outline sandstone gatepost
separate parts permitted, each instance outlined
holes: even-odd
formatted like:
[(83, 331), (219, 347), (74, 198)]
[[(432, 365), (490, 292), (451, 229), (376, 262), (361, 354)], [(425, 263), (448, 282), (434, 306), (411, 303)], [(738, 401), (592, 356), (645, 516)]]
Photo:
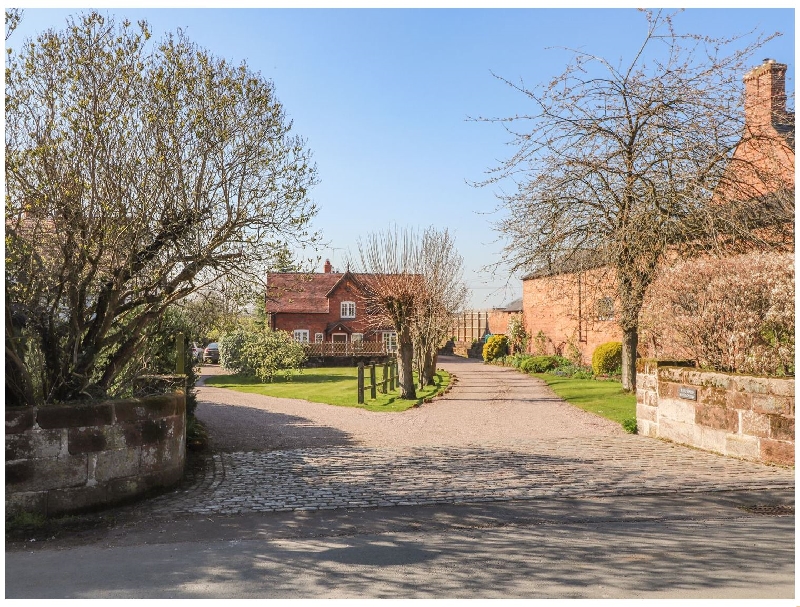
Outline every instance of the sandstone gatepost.
[(669, 362), (639, 360), (637, 372), (637, 422), (640, 435), (661, 438), (734, 457), (766, 463), (793, 466), (795, 459), (794, 378), (771, 378), (703, 371)]
[(183, 473), (186, 450), (186, 399), (183, 392), (151, 397), (75, 405), (57, 405), (6, 409), (6, 467), (5, 502), (7, 515), (22, 511), (42, 514), (46, 516), (107, 506), (141, 496), (155, 489), (167, 487), (179, 481)]

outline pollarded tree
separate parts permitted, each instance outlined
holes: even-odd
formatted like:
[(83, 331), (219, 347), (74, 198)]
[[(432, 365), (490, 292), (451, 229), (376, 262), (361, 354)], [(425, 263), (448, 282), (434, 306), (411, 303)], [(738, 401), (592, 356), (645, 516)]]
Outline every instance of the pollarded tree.
[(316, 236), (308, 230), (316, 209), (307, 196), (316, 174), (304, 142), (291, 134), (291, 124), (276, 97), (273, 84), (243, 64), (233, 65), (195, 46), (179, 32), (153, 46), (146, 23), (120, 23), (94, 12), (70, 20), (65, 31), (47, 31), (8, 55), (6, 77), (6, 404), (31, 404), (121, 394), (136, 370), (131, 363), (142, 346), (143, 329), (156, 322), (169, 306), (223, 277), (233, 284), (261, 278), (272, 257), (289, 243), (306, 244)]
[(401, 399), (416, 399), (416, 392), (413, 376), (413, 343), (412, 326), (423, 289), (423, 282), (418, 272), (420, 267), (420, 250), (414, 231), (394, 229), (383, 233), (373, 233), (358, 241), (358, 260), (354, 260), (353, 266), (359, 268), (359, 272), (368, 275), (365, 279), (364, 304), (375, 329), (391, 326), (397, 335), (397, 371)]
[[(495, 170), (483, 186), (512, 177), (518, 185), (515, 192), (500, 197), (507, 217), (495, 226), (506, 240), (504, 260), (513, 272), (577, 272), (605, 266), (616, 287), (620, 308), (616, 317), (623, 332), (623, 386), (634, 390), (639, 314), (646, 291), (668, 254), (711, 249), (732, 243), (742, 245), (756, 241), (761, 246), (783, 241), (782, 227), (790, 227), (793, 216), (793, 194), (773, 197), (769, 204), (752, 205), (752, 189), (727, 175), (725, 199), (712, 201), (737, 144), (744, 138), (760, 137), (764, 134), (743, 131), (741, 80), (747, 59), (766, 41), (761, 37), (742, 47), (743, 38), (716, 39), (676, 33), (672, 16), (660, 11), (645, 11), (647, 31), (630, 61), (617, 63), (577, 50), (563, 73), (533, 90), (501, 79), (525, 95), (533, 108), (530, 114), (490, 121), (504, 122), (518, 151)], [(752, 170), (764, 171), (764, 167), (753, 165)]]
[(419, 240), (419, 267), (417, 272), (421, 278), (422, 289), (417, 299), (411, 330), (415, 364), (420, 388), (433, 383), (436, 370), (438, 352), (452, 332), (453, 318), (461, 310), (468, 295), (468, 290), (463, 281), (463, 260), (455, 247), (455, 242), (447, 229), (441, 230), (431, 227), (424, 232)]

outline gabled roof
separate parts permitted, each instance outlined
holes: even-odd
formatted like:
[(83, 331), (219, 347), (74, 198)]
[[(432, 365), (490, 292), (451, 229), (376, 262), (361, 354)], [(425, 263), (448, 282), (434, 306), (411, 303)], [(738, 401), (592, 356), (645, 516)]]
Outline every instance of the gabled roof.
[(519, 298), (514, 300), (501, 309), (508, 312), (517, 312), (522, 311), (523, 307), (523, 298)]
[(267, 288), (266, 309), (267, 313), (320, 313), (327, 314), (329, 310), (329, 297), (347, 278), (351, 279), (356, 288), (362, 290), (370, 275), (348, 272), (342, 273), (271, 273), (267, 275)]
[(326, 297), (330, 297), (339, 287), (347, 281), (351, 281), (358, 290), (364, 291), (364, 286), (363, 281), (368, 280), (369, 275), (363, 274), (356, 275), (348, 270), (345, 273), (341, 274), (339, 279), (326, 294)]

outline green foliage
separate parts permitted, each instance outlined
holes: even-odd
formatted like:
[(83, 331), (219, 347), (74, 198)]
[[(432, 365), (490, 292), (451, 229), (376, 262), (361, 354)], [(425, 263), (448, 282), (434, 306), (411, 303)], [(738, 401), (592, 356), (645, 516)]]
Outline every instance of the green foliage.
[[(290, 381), (282, 377), (277, 377), (270, 383), (259, 383), (257, 379), (238, 376), (216, 376), (208, 378), (206, 384), (242, 392), (259, 394), (281, 398), (292, 398), (338, 406), (355, 407), (377, 412), (398, 412), (407, 410), (445, 392), (449, 387), (451, 380), (450, 375), (441, 369), (436, 372), (433, 383), (417, 390), (416, 399), (401, 399), (397, 390), (382, 394), (379, 389), (376, 400), (369, 399), (362, 405), (357, 404), (357, 367), (330, 367), (328, 368), (308, 368)], [(379, 381), (381, 376), (380, 369), (378, 375)]]
[[(153, 358), (147, 339), (167, 309), (197, 293), (199, 285), (228, 286), (238, 292), (273, 262), (286, 266), (284, 251), (317, 241), (310, 224), (317, 208), (307, 195), (316, 181), (316, 170), (303, 140), (291, 133), (291, 122), (275, 95), (274, 84), (246, 66), (218, 58), (195, 45), (180, 31), (153, 42), (147, 25), (92, 12), (69, 18), (63, 30), (50, 29), (6, 53), (6, 214), (6, 404), (25, 405), (127, 396), (142, 357)], [(196, 341), (199, 325), (185, 334)]]
[(627, 419), (635, 418), (636, 410), (636, 395), (622, 389), (620, 381), (601, 381), (560, 377), (545, 373), (537, 376), (548, 384), (555, 394), (573, 405), (621, 424)]
[(533, 356), (523, 359), (520, 363), (519, 369), (527, 373), (544, 373), (556, 369), (557, 367), (569, 364), (568, 360), (562, 357), (553, 355), (554, 356)]
[(627, 433), (632, 434), (637, 434), (638, 430), (638, 427), (636, 418), (628, 418), (624, 420), (623, 419), (622, 424), (623, 428)]
[(530, 336), (525, 329), (523, 316), (520, 314), (514, 314), (509, 319), (507, 332), (510, 344), (514, 352), (526, 352)]
[(596, 375), (612, 374), (614, 370), (621, 367), (622, 361), (622, 346), (621, 342), (608, 342), (597, 347), (594, 352), (592, 358), (592, 369)]
[(546, 355), (547, 351), (547, 344), (549, 340), (541, 329), (533, 338), (533, 349), (535, 354), (540, 355)]
[(274, 376), (280, 372), (287, 380), (306, 360), (305, 350), (302, 345), (294, 340), (291, 335), (283, 331), (273, 331), (268, 328), (261, 328), (254, 325), (249, 327), (241, 326), (233, 331), (223, 334), (219, 341), (220, 365), (243, 376), (254, 377), (263, 382), (271, 382)]
[(159, 323), (153, 325), (147, 332), (143, 354), (144, 366), (148, 375), (173, 375), (176, 371), (176, 334), (183, 333), (184, 339), (184, 371), (187, 377), (186, 409), (188, 417), (192, 417), (197, 405), (197, 398), (195, 384), (198, 378), (198, 363), (192, 356), (190, 339), (191, 331), (191, 325), (184, 312), (180, 309), (174, 306), (167, 309)]
[(483, 347), (483, 357), (484, 361), (489, 362), (504, 356), (508, 353), (508, 338), (504, 335), (492, 335), (486, 342)]

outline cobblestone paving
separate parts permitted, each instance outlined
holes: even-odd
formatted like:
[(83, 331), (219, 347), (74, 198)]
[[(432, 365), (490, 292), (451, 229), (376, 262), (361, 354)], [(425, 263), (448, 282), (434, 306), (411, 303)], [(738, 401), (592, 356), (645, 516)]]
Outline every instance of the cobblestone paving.
[(542, 440), (526, 443), (464, 447), (414, 447), (398, 448), (342, 447), (281, 451), (215, 454), (204, 470), (179, 489), (150, 501), (140, 512), (156, 516), (160, 514), (236, 514), (240, 513), (500, 501), (554, 497), (591, 497), (669, 493), (794, 488), (794, 470), (745, 462), (644, 437), (629, 436)]

